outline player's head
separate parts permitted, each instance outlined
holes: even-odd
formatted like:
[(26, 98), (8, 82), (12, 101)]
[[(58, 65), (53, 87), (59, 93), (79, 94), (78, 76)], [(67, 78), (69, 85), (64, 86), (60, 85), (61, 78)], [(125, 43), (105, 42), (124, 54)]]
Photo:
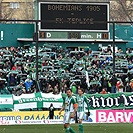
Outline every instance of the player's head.
[(67, 96), (70, 97), (72, 94), (72, 89), (68, 88), (66, 91)]
[(84, 93), (84, 90), (81, 88), (78, 89), (78, 94), (81, 95)]

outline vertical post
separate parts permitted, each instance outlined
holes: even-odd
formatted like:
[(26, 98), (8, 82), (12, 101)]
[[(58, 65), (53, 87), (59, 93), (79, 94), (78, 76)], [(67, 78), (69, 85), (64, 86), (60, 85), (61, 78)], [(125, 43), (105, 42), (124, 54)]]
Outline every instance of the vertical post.
[(113, 74), (115, 74), (115, 22), (113, 22)]
[(2, 19), (2, 0), (0, 0), (0, 19)]
[(36, 88), (37, 92), (39, 88), (38, 87), (38, 21), (34, 21), (36, 22), (36, 26), (35, 37), (36, 41), (35, 39), (36, 45)]

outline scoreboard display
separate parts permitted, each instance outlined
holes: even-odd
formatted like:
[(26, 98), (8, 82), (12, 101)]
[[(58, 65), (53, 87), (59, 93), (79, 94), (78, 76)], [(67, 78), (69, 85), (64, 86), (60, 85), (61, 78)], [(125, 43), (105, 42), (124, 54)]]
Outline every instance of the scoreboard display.
[(54, 30), (59, 30), (66, 31), (73, 30), (78, 31), (76, 30), (87, 31), (108, 31), (109, 29), (108, 24), (106, 23), (109, 19), (109, 4), (107, 3), (68, 3), (52, 2), (54, 3), (48, 2), (40, 2), (39, 5), (39, 19), (43, 21), (43, 22), (40, 23), (40, 30), (49, 30), (47, 31)]
[(39, 22), (39, 32), (40, 38), (53, 39), (108, 39), (109, 37), (109, 23), (106, 22), (109, 21), (109, 3), (75, 3), (55, 2), (39, 2), (39, 20), (41, 20), (41, 22)]
[(87, 39), (91, 40), (98, 39), (109, 39), (110, 37), (109, 38), (109, 33), (107, 32), (83, 32), (77, 31), (79, 32), (73, 31), (64, 32), (62, 31), (55, 31), (57, 32), (53, 31), (48, 32), (42, 31), (40, 31), (39, 34), (39, 38), (54, 39), (84, 39), (88, 40)]

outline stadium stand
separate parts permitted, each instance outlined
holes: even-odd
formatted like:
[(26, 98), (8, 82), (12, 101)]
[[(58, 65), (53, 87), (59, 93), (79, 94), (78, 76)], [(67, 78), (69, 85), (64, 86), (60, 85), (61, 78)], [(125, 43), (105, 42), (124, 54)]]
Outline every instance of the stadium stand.
[[(74, 93), (77, 93), (77, 89), (81, 87), (84, 89), (85, 93), (89, 93), (91, 94), (96, 93), (100, 93), (104, 94), (108, 93), (125, 92), (133, 92), (133, 54), (132, 49), (128, 48), (124, 54), (120, 47), (116, 53), (115, 63), (116, 70), (114, 75), (113, 72), (113, 56), (112, 51), (110, 45), (106, 48), (99, 47), (97, 51), (93, 51), (93, 50), (89, 48), (85, 48), (79, 51), (76, 48), (74, 52), (70, 49), (64, 49), (61, 47), (44, 44), (43, 46), (39, 47), (38, 55), (39, 55), (38, 65), (39, 73), (39, 88), (37, 91), (35, 86), (36, 84), (35, 78), (36, 74), (36, 55), (35, 51), (36, 51), (35, 47), (22, 47), (14, 48), (16, 47), (6, 48), (0, 48), (0, 94), (13, 94), (18, 96), (24, 93), (31, 93), (40, 91), (44, 93), (48, 93), (51, 92), (56, 95), (60, 93), (60, 92), (64, 93), (68, 87), (71, 87)], [(88, 72), (88, 80), (87, 77), (86, 72)]]

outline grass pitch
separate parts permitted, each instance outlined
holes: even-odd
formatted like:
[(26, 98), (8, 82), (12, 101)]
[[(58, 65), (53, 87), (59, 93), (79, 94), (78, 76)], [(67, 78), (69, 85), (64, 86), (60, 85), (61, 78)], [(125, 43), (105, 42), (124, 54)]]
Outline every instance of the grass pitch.
[[(55, 125), (57, 124), (53, 125), (54, 124), (50, 125), (46, 125), (47, 124), (43, 125), (17, 125), (7, 126), (9, 125), (5, 126), (0, 126), (0, 133), (65, 133), (65, 129), (64, 131), (63, 126), (62, 124)], [(117, 124), (119, 123), (111, 124), (102, 124), (104, 123), (94, 124), (90, 123), (88, 124), (83, 124), (84, 128), (84, 133), (133, 133), (133, 123), (121, 123)], [(71, 126), (76, 132), (77, 133), (78, 133), (78, 124), (71, 124)]]

